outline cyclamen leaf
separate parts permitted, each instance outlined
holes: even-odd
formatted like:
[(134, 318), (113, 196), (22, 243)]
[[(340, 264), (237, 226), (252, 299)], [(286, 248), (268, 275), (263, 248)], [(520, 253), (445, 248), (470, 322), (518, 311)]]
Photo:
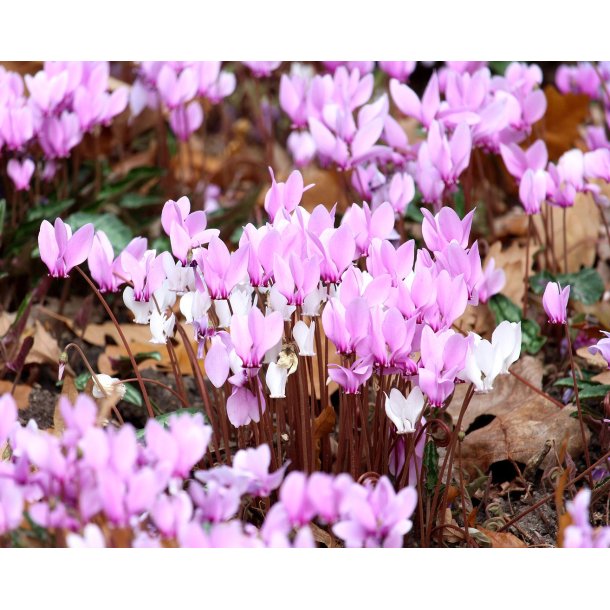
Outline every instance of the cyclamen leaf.
[(133, 237), (131, 229), (117, 217), (109, 213), (101, 214), (82, 212), (78, 212), (70, 216), (67, 220), (73, 231), (88, 223), (92, 223), (96, 230), (101, 230), (105, 232), (115, 252), (121, 252)]

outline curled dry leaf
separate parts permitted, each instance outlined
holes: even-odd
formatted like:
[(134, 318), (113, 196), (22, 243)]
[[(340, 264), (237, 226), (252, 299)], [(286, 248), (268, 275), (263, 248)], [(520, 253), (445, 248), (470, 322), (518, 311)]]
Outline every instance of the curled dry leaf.
[[(494, 417), (488, 424), (467, 434), (462, 445), (462, 458), (466, 468), (473, 476), (479, 468), (484, 473), (496, 462), (510, 460), (526, 464), (539, 453), (549, 439), (558, 446), (567, 438), (567, 449), (574, 458), (584, 451), (578, 420), (570, 416), (574, 409), (568, 406), (562, 409), (527, 386), (511, 374), (496, 378), (493, 391), (487, 394), (475, 394), (468, 407), (463, 422), (464, 431), (480, 416)], [(524, 356), (512, 369), (536, 388), (541, 388), (542, 376), (542, 364), (534, 357)], [(464, 384), (457, 388), (448, 411), (456, 421), (467, 388)], [(551, 450), (540, 466), (548, 467), (556, 457)]]
[[(584, 451), (578, 420), (571, 416), (574, 409), (568, 406), (560, 409), (539, 395), (524, 402), (511, 401), (503, 414), (497, 414), (491, 423), (467, 435), (462, 446), (462, 453), (464, 465), (471, 473), (475, 473), (477, 468), (486, 472), (492, 464), (506, 460), (522, 463), (526, 463), (536, 455), (549, 439), (557, 446), (567, 437), (567, 450), (573, 458), (579, 455)], [(542, 462), (541, 467), (545, 468), (551, 465), (556, 458), (552, 451)]]

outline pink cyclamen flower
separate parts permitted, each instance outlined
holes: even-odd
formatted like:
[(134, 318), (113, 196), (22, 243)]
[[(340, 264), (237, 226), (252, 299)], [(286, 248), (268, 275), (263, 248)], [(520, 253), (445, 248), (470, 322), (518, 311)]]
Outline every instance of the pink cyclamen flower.
[(519, 188), (519, 196), (525, 210), (528, 215), (539, 213), (542, 203), (546, 200), (547, 194), (547, 173), (540, 169), (535, 171), (531, 169), (527, 169), (523, 174)]
[(447, 207), (443, 207), (439, 213), (434, 216), (429, 211), (424, 208), (421, 210), (424, 216), (422, 224), (422, 229), (423, 237), (427, 247), (434, 252), (439, 252), (444, 250), (451, 242), (455, 241), (463, 248), (467, 248), (474, 213), (474, 209), (470, 212), (461, 220), (455, 211), (451, 208)]
[(170, 124), (173, 131), (180, 140), (184, 142), (188, 141), (190, 135), (199, 129), (203, 122), (204, 118), (204, 113), (201, 106), (196, 100), (186, 105), (181, 105), (171, 110), (170, 115)]
[(10, 159), (7, 164), (7, 172), (12, 181), (15, 186), (16, 190), (20, 191), (29, 190), (31, 178), (35, 170), (35, 163), (30, 159), (26, 159), (20, 162), (15, 159)]
[(546, 145), (543, 140), (537, 140), (525, 151), (520, 148), (517, 144), (513, 143), (506, 145), (500, 143), (500, 152), (507, 169), (519, 181), (528, 169), (534, 171), (542, 170), (546, 167), (548, 160), (548, 153)]
[(46, 219), (42, 222), (38, 238), (40, 257), (47, 266), (52, 277), (67, 277), (70, 270), (86, 260), (90, 252), (94, 234), (94, 227), (90, 222), (77, 230), (73, 236), (70, 226), (64, 223), (61, 219), (57, 218), (52, 226)]
[(8, 437), (10, 432), (17, 420), (17, 407), (14, 399), (11, 394), (4, 394), (0, 399), (0, 447), (2, 446)]
[(366, 382), (371, 377), (373, 368), (371, 363), (366, 362), (364, 359), (358, 359), (348, 368), (333, 364), (328, 364), (328, 372), (329, 378), (327, 382), (334, 381), (341, 386), (346, 394), (358, 394), (360, 386)]
[(544, 292), (542, 301), (544, 309), (547, 314), (550, 323), (557, 324), (565, 324), (567, 320), (567, 307), (570, 291), (569, 285), (562, 290), (559, 283), (555, 282), (548, 282)]
[(333, 527), (333, 532), (343, 540), (348, 548), (368, 548), (373, 547), (398, 548), (402, 546), (404, 535), (412, 528), (412, 523), (409, 518), (415, 509), (417, 500), (417, 493), (413, 487), (407, 487), (396, 493), (388, 478), (384, 476), (380, 478), (375, 487), (371, 488), (353, 486), (343, 499), (341, 510), (343, 514), (341, 521)]
[(314, 158), (316, 151), (316, 147), (314, 139), (308, 131), (301, 131), (303, 132), (294, 131), (289, 136), (287, 140), (287, 146), (293, 158), (295, 165), (300, 168), (308, 164)]
[(589, 519), (591, 494), (590, 490), (585, 488), (580, 490), (573, 500), (567, 503), (566, 507), (571, 519), (571, 525), (565, 528), (563, 544), (565, 548), (610, 548), (610, 527), (602, 527), (595, 529), (591, 526)]
[(266, 194), (264, 202), (264, 208), (269, 215), (272, 223), (277, 213), (283, 210), (289, 213), (295, 210), (301, 200), (303, 193), (313, 187), (313, 184), (304, 187), (303, 177), (298, 170), (294, 170), (285, 182), (276, 182), (273, 170), (270, 166), (269, 170), (272, 180), (272, 185)]
[(267, 351), (276, 345), (281, 339), (283, 332), (283, 318), (280, 312), (273, 312), (266, 316), (256, 306), (245, 315), (234, 314), (231, 319), (230, 332), (231, 338), (237, 354), (242, 360), (244, 368), (255, 368), (260, 366)]
[(416, 61), (380, 61), (379, 64), (380, 69), (390, 76), (390, 77), (402, 82), (406, 82), (415, 69), (416, 65)]
[(241, 62), (248, 67), (253, 73), (257, 77), (267, 77), (271, 75), (271, 73), (279, 67), (282, 61), (245, 61)]

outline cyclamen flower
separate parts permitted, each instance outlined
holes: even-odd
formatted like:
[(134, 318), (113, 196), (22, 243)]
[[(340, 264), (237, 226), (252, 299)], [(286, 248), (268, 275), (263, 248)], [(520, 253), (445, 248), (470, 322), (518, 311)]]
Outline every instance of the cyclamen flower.
[(573, 500), (567, 503), (567, 510), (571, 518), (571, 525), (565, 528), (563, 543), (563, 548), (610, 548), (610, 526), (602, 527), (595, 529), (591, 526), (589, 519), (589, 508), (591, 496), (591, 491), (587, 489), (581, 489)]
[(3, 394), (0, 398), (0, 446), (1, 448), (8, 437), (11, 430), (17, 421), (17, 406), (14, 399), (11, 394)]
[(610, 364), (610, 333), (605, 331), (601, 331), (606, 337), (606, 338), (599, 340), (597, 344), (593, 346), (589, 347), (589, 353), (594, 354), (598, 353)]
[(458, 375), (461, 379), (473, 383), (477, 392), (487, 392), (493, 389), (493, 383), (498, 374), (507, 374), (509, 366), (518, 359), (521, 348), (521, 324), (502, 321), (493, 332), (491, 342), (484, 339), (474, 333), (470, 333), (471, 343), (466, 360), (464, 370)]
[(409, 518), (415, 509), (417, 498), (417, 493), (413, 487), (407, 487), (396, 493), (387, 477), (381, 477), (374, 488), (358, 487), (352, 487), (343, 499), (342, 506), (343, 517), (333, 528), (333, 532), (343, 540), (348, 548), (374, 547), (393, 548), (401, 547), (404, 535), (410, 531), (412, 524)]
[(416, 62), (412, 61), (380, 61), (379, 64), (380, 69), (390, 76), (390, 77), (402, 82), (406, 82), (411, 74), (412, 74), (416, 67)]
[(61, 219), (57, 218), (52, 226), (46, 219), (42, 222), (39, 233), (38, 241), (41, 258), (48, 268), (52, 277), (67, 277), (70, 270), (86, 260), (90, 252), (94, 234), (94, 226), (89, 223), (77, 230), (73, 236), (70, 226), (64, 223)]
[(121, 399), (123, 398), (126, 392), (126, 386), (118, 378), (114, 378), (106, 374), (97, 374), (92, 389), (92, 394), (94, 398), (104, 398), (109, 397)]
[(26, 159), (20, 162), (15, 159), (10, 159), (7, 164), (7, 173), (11, 179), (17, 191), (29, 190), (31, 178), (35, 170), (35, 163), (30, 159)]
[(246, 61), (241, 62), (250, 69), (256, 77), (269, 77), (273, 71), (277, 69), (281, 65), (282, 61)]
[(218, 229), (207, 229), (207, 214), (201, 210), (190, 212), (191, 204), (187, 197), (183, 196), (177, 202), (172, 200), (166, 201), (161, 214), (161, 221), (164, 231), (170, 238), (173, 253), (185, 266), (188, 262), (188, 254), (191, 249), (206, 244), (220, 233)]
[(452, 241), (456, 241), (462, 248), (468, 247), (469, 236), (473, 218), (474, 210), (470, 211), (462, 220), (451, 207), (443, 207), (441, 211), (434, 216), (424, 208), (421, 210), (424, 216), (422, 224), (422, 229), (423, 237), (427, 247), (431, 250), (435, 252), (443, 251)]
[(548, 160), (548, 154), (545, 142), (542, 140), (537, 140), (525, 151), (520, 148), (517, 144), (513, 143), (507, 145), (500, 144), (501, 155), (507, 169), (517, 180), (521, 180), (526, 171), (529, 170), (536, 172), (545, 168)]
[(98, 285), (100, 292), (116, 292), (129, 278), (129, 272), (124, 269), (122, 262), (124, 253), (128, 253), (137, 260), (143, 258), (147, 248), (147, 242), (146, 238), (139, 237), (132, 239), (119, 256), (114, 257), (114, 251), (109, 239), (103, 231), (99, 230), (95, 233), (88, 259), (88, 265), (92, 277)]
[(237, 354), (241, 359), (245, 368), (256, 368), (260, 366), (266, 353), (279, 342), (283, 334), (283, 318), (279, 312), (273, 312), (266, 316), (257, 308), (252, 308), (247, 315), (233, 315), (231, 319), (230, 332), (231, 338)]
[(333, 364), (328, 364), (328, 382), (333, 381), (342, 387), (346, 394), (358, 394), (360, 386), (364, 384), (372, 375), (372, 365), (363, 359), (357, 360), (348, 368)]
[(550, 323), (557, 324), (565, 324), (567, 320), (567, 308), (570, 292), (570, 286), (568, 285), (562, 291), (560, 284), (556, 282), (548, 282), (543, 295), (542, 302), (545, 311), (548, 317)]
[(543, 170), (537, 170), (527, 169), (523, 175), (519, 187), (519, 196), (525, 210), (528, 215), (539, 213), (542, 203), (547, 199), (547, 173)]
[(415, 387), (406, 398), (397, 388), (392, 388), (389, 397), (386, 393), (385, 409), (386, 414), (396, 427), (397, 434), (405, 434), (415, 432), (415, 427), (423, 410), (424, 404), (424, 397), (419, 387)]
[(287, 147), (292, 157), (297, 168), (301, 168), (309, 164), (315, 156), (316, 151), (316, 147), (314, 139), (308, 131), (299, 132), (295, 131), (288, 136), (287, 143)]
[(445, 401), (453, 391), (455, 386), (455, 379), (459, 372), (463, 370), (469, 347), (469, 340), (449, 329), (435, 333), (429, 326), (425, 326), (422, 332), (421, 341), (421, 352), (420, 367), (418, 372), (419, 378), (419, 386), (426, 395), (433, 406), (441, 407)]
[(304, 192), (315, 186), (312, 184), (304, 188), (302, 175), (298, 170), (294, 170), (285, 182), (276, 182), (273, 170), (269, 166), (269, 170), (272, 180), (272, 187), (267, 191), (264, 202), (264, 207), (272, 222), (280, 211), (284, 210), (289, 213), (294, 211), (300, 202)]

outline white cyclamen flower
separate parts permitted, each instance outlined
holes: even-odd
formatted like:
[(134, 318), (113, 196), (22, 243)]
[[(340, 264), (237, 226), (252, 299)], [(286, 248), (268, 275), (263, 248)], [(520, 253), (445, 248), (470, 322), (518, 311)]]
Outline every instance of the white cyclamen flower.
[(126, 387), (118, 378), (114, 378), (106, 374), (97, 374), (96, 376), (97, 382), (94, 378), (93, 383), (92, 394), (94, 398), (116, 397), (117, 395), (119, 400), (123, 398), (126, 391)]
[(497, 376), (501, 374), (507, 374), (509, 367), (519, 358), (521, 346), (521, 324), (504, 321), (493, 332), (491, 342), (474, 333), (470, 334), (472, 343), (466, 358), (465, 367), (458, 375), (460, 379), (473, 383), (477, 392), (487, 392), (493, 389), (493, 384)]
[(159, 313), (156, 309), (151, 313), (150, 320), (150, 328), (152, 336), (151, 343), (156, 343), (165, 344), (168, 338), (173, 336), (175, 323), (175, 316), (172, 312), (168, 318), (164, 313)]
[(268, 365), (265, 379), (270, 392), (270, 398), (285, 398), (285, 389), (287, 381), (288, 373), (287, 369), (273, 362)]
[(314, 345), (315, 329), (315, 325), (313, 322), (308, 326), (304, 321), (298, 321), (293, 328), (293, 336), (298, 347), (300, 356), (315, 356)]
[(398, 389), (394, 388), (390, 391), (390, 395), (386, 395), (385, 409), (387, 417), (395, 424), (398, 434), (405, 434), (415, 432), (415, 427), (420, 417), (424, 407), (424, 397), (420, 387), (415, 386), (407, 398)]

